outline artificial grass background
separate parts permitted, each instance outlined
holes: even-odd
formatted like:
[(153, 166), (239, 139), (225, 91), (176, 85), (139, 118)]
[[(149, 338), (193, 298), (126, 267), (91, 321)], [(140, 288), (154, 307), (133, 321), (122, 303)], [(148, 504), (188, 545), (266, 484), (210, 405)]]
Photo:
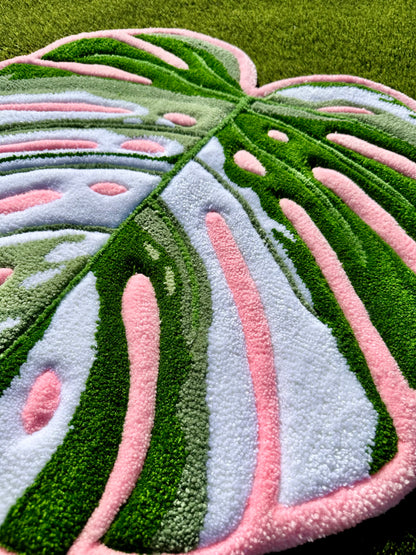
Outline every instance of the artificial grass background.
[[(414, 35), (416, 20), (416, 2), (409, 0), (340, 0), (331, 2), (327, 0), (218, 0), (188, 0), (180, 3), (176, 0), (139, 1), (133, 0), (80, 0), (76, 3), (59, 0), (0, 0), (0, 60), (34, 51), (57, 39), (80, 32), (114, 28), (177, 27), (201, 32), (227, 41), (243, 49), (256, 63), (260, 85), (281, 78), (318, 73), (343, 73), (361, 76), (390, 86), (416, 98), (416, 42)], [(412, 493), (396, 508), (381, 517), (365, 522), (353, 529), (317, 542), (291, 550), (291, 555), (330, 554), (343, 549), (360, 554), (401, 554), (416, 553), (416, 524), (414, 520), (416, 493)]]
[(280, 78), (318, 73), (344, 73), (366, 77), (390, 86), (412, 96), (416, 97), (416, 43), (414, 36), (416, 13), (414, 0), (277, 0), (146, 0), (80, 0), (73, 2), (66, 0), (0, 0), (0, 60), (18, 55), (27, 54), (65, 36), (82, 32), (117, 28), (164, 27), (178, 27), (201, 32), (227, 41), (243, 49), (257, 65), (260, 85)]

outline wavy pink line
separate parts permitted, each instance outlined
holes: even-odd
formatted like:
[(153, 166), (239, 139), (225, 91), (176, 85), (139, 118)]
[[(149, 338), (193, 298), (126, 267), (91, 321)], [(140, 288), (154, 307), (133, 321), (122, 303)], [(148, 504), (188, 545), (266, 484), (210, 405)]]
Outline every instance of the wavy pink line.
[(393, 217), (363, 191), (351, 180), (342, 174), (334, 170), (317, 167), (313, 169), (314, 177), (335, 193), (366, 223), (388, 244), (391, 246), (403, 261), (412, 271), (416, 273), (416, 242), (408, 236)]
[(122, 299), (122, 316), (125, 327), (130, 365), (130, 387), (128, 404), (119, 451), (113, 468), (98, 506), (92, 514), (80, 535), (69, 551), (69, 555), (89, 555), (101, 553), (119, 553), (99, 543), (100, 539), (108, 529), (122, 504), (127, 500), (134, 487), (141, 472), (150, 443), (155, 411), (156, 388), (159, 360), (160, 322), (156, 296), (150, 280), (145, 275), (137, 274), (129, 278)]
[(88, 112), (121, 113), (132, 113), (131, 110), (121, 108), (104, 106), (86, 103), (44, 102), (18, 103), (0, 104), (0, 111), (8, 110), (19, 111), (41, 111), (78, 112)]
[(409, 177), (416, 179), (416, 164), (404, 156), (385, 149), (353, 136), (339, 133), (331, 133), (327, 135), (327, 139), (339, 145), (350, 149), (369, 158), (373, 159)]
[(40, 139), (42, 140), (37, 140), (4, 144), (0, 144), (0, 153), (8, 153), (30, 151), (56, 150), (61, 149), (72, 149), (76, 150), (81, 149), (90, 149), (98, 147), (98, 143), (92, 141), (84, 140), (56, 139)]

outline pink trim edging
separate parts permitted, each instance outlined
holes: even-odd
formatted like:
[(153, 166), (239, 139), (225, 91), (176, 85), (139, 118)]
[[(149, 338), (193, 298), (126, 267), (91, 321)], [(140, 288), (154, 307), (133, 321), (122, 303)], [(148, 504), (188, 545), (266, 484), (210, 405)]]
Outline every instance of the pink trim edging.
[(363, 191), (350, 179), (337, 171), (318, 167), (313, 169), (314, 177), (340, 197), (343, 201), (393, 249), (410, 269), (416, 273), (416, 242), (408, 236), (393, 217)]
[(362, 155), (375, 160), (408, 177), (416, 179), (416, 164), (404, 156), (372, 144), (366, 141), (353, 136), (339, 133), (329, 133), (326, 138), (331, 142), (352, 150)]
[(280, 204), (285, 215), (293, 224), (300, 236), (312, 253), (350, 324), (356, 338), (365, 357), (375, 384), (385, 405), (392, 418), (399, 438), (397, 455), (375, 475), (350, 487), (343, 487), (327, 496), (292, 508), (277, 507), (274, 514), (276, 528), (273, 549), (284, 549), (352, 526), (365, 519), (379, 514), (398, 503), (400, 499), (414, 487), (416, 480), (416, 424), (414, 416), (416, 408), (416, 392), (410, 389), (399, 368), (378, 332), (371, 322), (364, 306), (354, 290), (334, 251), (303, 208), (288, 199), (281, 199)]
[(137, 274), (129, 278), (122, 297), (122, 316), (125, 327), (130, 365), (130, 385), (128, 405), (124, 423), (122, 437), (117, 457), (98, 506), (92, 514), (80, 535), (69, 551), (69, 555), (89, 555), (101, 553), (120, 553), (99, 543), (100, 538), (105, 534), (123, 503), (127, 500), (137, 481), (142, 469), (150, 442), (155, 411), (156, 388), (159, 360), (160, 322), (156, 296), (150, 280), (145, 275)]

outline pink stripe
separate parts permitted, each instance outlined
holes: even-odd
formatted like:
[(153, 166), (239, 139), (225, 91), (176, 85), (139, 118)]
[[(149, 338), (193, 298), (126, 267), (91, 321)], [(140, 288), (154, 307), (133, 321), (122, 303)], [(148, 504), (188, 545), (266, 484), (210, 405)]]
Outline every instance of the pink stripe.
[(68, 71), (78, 74), (106, 78), (121, 80), (147, 85), (151, 85), (152, 81), (145, 77), (141, 76), (116, 68), (109, 66), (97, 64), (85, 64), (77, 62), (56, 62), (45, 60), (41, 60), (31, 57), (27, 57), (27, 61), (19, 63), (28, 63), (45, 67), (50, 67)]
[[(242, 537), (250, 536), (253, 529), (261, 527), (278, 496), (278, 487), (280, 476), (280, 454), (276, 376), (271, 336), (260, 295), (242, 255), (224, 218), (219, 213), (209, 212), (206, 217), (208, 234), (234, 299), (242, 325), (245, 339), (247, 355), (255, 393), (259, 425), (258, 436), (258, 458), (252, 492), (239, 527), (224, 544), (236, 546), (240, 543)], [(220, 553), (214, 548), (207, 548), (207, 552)]]
[(56, 150), (61, 149), (79, 150), (80, 149), (90, 149), (98, 147), (98, 143), (92, 141), (82, 140), (71, 140), (65, 139), (61, 140), (57, 139), (44, 139), (40, 140), (37, 140), (5, 144), (0, 144), (0, 153), (8, 153), (30, 151)]
[(123, 193), (127, 191), (127, 188), (117, 183), (113, 182), (101, 182), (91, 185), (90, 188), (96, 193), (108, 196), (116, 196)]
[(252, 173), (262, 176), (266, 176), (266, 171), (264, 167), (258, 159), (253, 155), (249, 152), (245, 150), (240, 150), (234, 154), (234, 162), (241, 168)]
[(122, 299), (122, 316), (126, 334), (130, 364), (130, 387), (128, 404), (119, 451), (113, 468), (98, 506), (92, 514), (80, 535), (68, 553), (74, 555), (85, 553), (117, 553), (99, 544), (100, 538), (105, 534), (123, 503), (127, 500), (136, 483), (141, 472), (150, 442), (155, 412), (156, 384), (158, 375), (160, 324), (157, 300), (150, 280), (145, 275), (137, 274), (129, 278)]
[(104, 106), (85, 103), (67, 102), (69, 103), (61, 102), (41, 102), (35, 103), (22, 103), (0, 104), (0, 111), (4, 110), (25, 111), (48, 111), (77, 112), (93, 112), (116, 113), (133, 113), (129, 110), (121, 108)]
[(24, 408), (21, 415), (24, 428), (27, 434), (32, 434), (46, 426), (53, 416), (60, 403), (61, 382), (56, 373), (52, 370), (47, 370), (36, 379), (30, 391)]
[(150, 153), (160, 153), (164, 152), (165, 148), (160, 144), (155, 141), (150, 140), (146, 139), (135, 139), (124, 142), (121, 146), (122, 148), (135, 151)]
[(328, 107), (324, 107), (318, 108), (318, 111), (332, 113), (347, 113), (368, 114), (374, 114), (373, 112), (363, 108), (348, 106), (326, 106)]
[(0, 285), (2, 285), (7, 279), (9, 277), (13, 274), (13, 269), (11, 268), (0, 268)]
[(333, 170), (318, 167), (313, 170), (314, 177), (337, 194), (354, 212), (378, 234), (385, 242), (391, 246), (409, 268), (416, 273), (416, 242), (410, 238), (393, 217), (363, 191), (350, 179), (338, 172)]
[(52, 202), (62, 197), (62, 194), (56, 191), (46, 189), (44, 190), (35, 190), (5, 198), (0, 200), (0, 214), (5, 215), (25, 210), (32, 207)]
[(374, 145), (366, 141), (353, 136), (337, 133), (332, 133), (327, 135), (327, 139), (339, 145), (343, 146), (386, 165), (387, 166), (411, 178), (416, 179), (416, 164), (404, 156)]
[(0, 555), (18, 555), (15, 552), (9, 551), (1, 547), (0, 548)]

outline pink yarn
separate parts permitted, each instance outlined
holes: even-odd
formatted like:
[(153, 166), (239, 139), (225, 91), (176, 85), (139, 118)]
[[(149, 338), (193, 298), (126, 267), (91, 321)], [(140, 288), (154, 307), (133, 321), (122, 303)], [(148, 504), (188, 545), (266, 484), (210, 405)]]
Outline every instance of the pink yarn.
[(280, 131), (273, 129), (271, 129), (268, 133), (268, 135), (269, 137), (278, 141), (284, 142), (288, 142), (289, 140), (288, 136), (284, 133)]
[(234, 299), (243, 328), (249, 366), (254, 388), (259, 425), (258, 436), (258, 457), (252, 491), (239, 527), (225, 540), (213, 546), (199, 550), (198, 553), (230, 553), (237, 552), (237, 546), (241, 546), (252, 537), (253, 533), (264, 526), (278, 496), (280, 473), (280, 456), (278, 402), (273, 348), (270, 331), (259, 292), (251, 276), (246, 263), (224, 218), (219, 213), (209, 212), (206, 217), (208, 234)]
[(60, 403), (61, 381), (54, 371), (49, 369), (39, 376), (35, 381), (30, 391), (24, 408), (21, 415), (24, 428), (27, 434), (32, 434), (46, 426), (53, 416)]
[(31, 151), (55, 150), (62, 149), (69, 149), (73, 150), (98, 148), (98, 143), (92, 141), (84, 140), (56, 139), (42, 139), (40, 140), (27, 141), (21, 142), (4, 144), (0, 144), (0, 153), (9, 153)]
[(91, 190), (99, 194), (109, 196), (115, 196), (123, 193), (127, 191), (127, 188), (117, 183), (111, 182), (100, 182), (94, 184), (90, 186)]
[(234, 162), (240, 167), (245, 170), (258, 175), (262, 176), (266, 176), (266, 171), (264, 167), (257, 158), (246, 150), (240, 150), (234, 154)]
[(348, 113), (367, 114), (374, 115), (374, 113), (364, 108), (355, 107), (349, 106), (327, 106), (329, 107), (324, 107), (318, 108), (318, 111), (332, 113)]
[(353, 136), (337, 133), (332, 133), (327, 135), (327, 139), (339, 145), (350, 149), (362, 155), (375, 160), (411, 178), (416, 179), (416, 164), (404, 156), (374, 145), (366, 141)]
[(0, 268), (0, 285), (2, 285), (7, 279), (9, 277), (13, 274), (13, 269), (11, 268)]
[(5, 215), (20, 211), (22, 211), (35, 206), (52, 202), (62, 197), (62, 194), (56, 191), (45, 189), (41, 189), (37, 190), (34, 190), (9, 197), (0, 200), (0, 214)]
[(188, 115), (183, 113), (175, 112), (172, 112), (168, 113), (164, 113), (163, 118), (175, 124), (180, 126), (187, 127), (194, 126), (197, 122), (197, 120), (191, 116)]
[(313, 169), (314, 177), (334, 192), (366, 223), (388, 244), (393, 248), (403, 261), (412, 271), (416, 273), (416, 242), (408, 236), (406, 232), (400, 227), (396, 220), (377, 203), (372, 199), (351, 180), (342, 174), (333, 170), (318, 167)]
[(154, 420), (157, 376), (158, 376), (160, 324), (158, 307), (154, 289), (148, 277), (137, 273), (129, 279), (122, 297), (122, 316), (125, 328), (130, 364), (130, 387), (128, 405), (118, 455), (102, 496), (97, 507), (92, 514), (80, 535), (68, 553), (72, 555), (108, 553), (119, 553), (99, 543), (100, 538), (105, 534), (123, 503), (127, 500), (137, 481), (142, 469), (149, 445)]
[(103, 106), (94, 104), (70, 102), (66, 103), (64, 102), (37, 102), (32, 103), (22, 103), (0, 104), (0, 111), (4, 110), (25, 111), (41, 111), (39, 112), (48, 111), (77, 112), (91, 112), (114, 113), (132, 113), (130, 110), (114, 107)]
[(124, 142), (121, 146), (122, 148), (130, 150), (148, 153), (161, 153), (165, 151), (165, 148), (161, 144), (151, 140), (145, 139), (134, 139)]
[(284, 88), (296, 85), (317, 82), (327, 82), (350, 83), (362, 85), (395, 98), (413, 110), (416, 110), (416, 101), (406, 95), (386, 86), (370, 80), (354, 76), (341, 74), (327, 75), (312, 75), (279, 80), (257, 88), (257, 72), (254, 64), (247, 54), (238, 48), (224, 41), (197, 32), (173, 28), (146, 28), (143, 29), (107, 30), (90, 33), (82, 33), (63, 38), (27, 56), (20, 56), (0, 62), (0, 70), (14, 63), (26, 63), (53, 67), (57, 67), (78, 73), (128, 80), (144, 84), (152, 84), (149, 79), (120, 70), (108, 71), (105, 66), (81, 64), (61, 66), (60, 64), (72, 64), (68, 62), (53, 62), (40, 59), (47, 53), (67, 43), (84, 38), (107, 37), (114, 38), (121, 41), (154, 54), (168, 63), (182, 69), (188, 68), (185, 62), (179, 58), (167, 56), (166, 51), (153, 45), (153, 50), (146, 42), (131, 36), (142, 34), (170, 34), (198, 39), (212, 44), (229, 52), (235, 57), (240, 69), (240, 86), (246, 94), (257, 97), (262, 97)]

